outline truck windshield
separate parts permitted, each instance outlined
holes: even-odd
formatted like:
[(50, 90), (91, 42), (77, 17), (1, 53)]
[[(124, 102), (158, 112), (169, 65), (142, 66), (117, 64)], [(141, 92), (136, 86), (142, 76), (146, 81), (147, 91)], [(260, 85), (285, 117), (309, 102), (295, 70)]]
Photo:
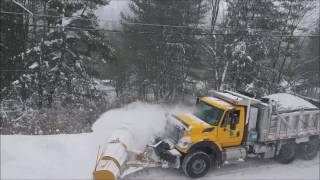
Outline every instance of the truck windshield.
[(211, 125), (217, 125), (224, 111), (213, 106), (207, 104), (201, 101), (196, 105), (196, 108), (194, 114), (197, 117), (202, 120)]

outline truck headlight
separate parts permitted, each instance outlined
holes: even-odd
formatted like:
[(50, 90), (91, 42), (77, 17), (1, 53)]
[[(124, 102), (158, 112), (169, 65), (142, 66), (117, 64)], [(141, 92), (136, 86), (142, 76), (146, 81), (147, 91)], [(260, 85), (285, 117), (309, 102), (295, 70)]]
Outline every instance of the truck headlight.
[(178, 146), (182, 148), (188, 148), (192, 143), (191, 138), (189, 137), (184, 137), (180, 139), (179, 140), (177, 146)]

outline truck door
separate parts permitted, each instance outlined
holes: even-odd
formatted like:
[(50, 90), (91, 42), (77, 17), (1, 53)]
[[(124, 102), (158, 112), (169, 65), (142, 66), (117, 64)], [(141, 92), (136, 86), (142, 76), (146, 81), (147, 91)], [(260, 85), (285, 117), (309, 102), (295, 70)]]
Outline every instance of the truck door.
[(243, 108), (242, 110), (238, 109), (233, 109), (225, 112), (224, 117), (218, 129), (218, 138), (220, 143), (222, 147), (227, 147), (240, 145), (242, 140), (243, 134), (244, 123), (244, 119)]

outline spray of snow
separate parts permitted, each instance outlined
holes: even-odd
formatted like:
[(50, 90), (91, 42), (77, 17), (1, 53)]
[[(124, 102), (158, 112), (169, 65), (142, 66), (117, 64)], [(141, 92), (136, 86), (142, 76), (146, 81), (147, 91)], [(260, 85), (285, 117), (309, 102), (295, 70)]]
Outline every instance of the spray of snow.
[(101, 116), (93, 126), (93, 130), (95, 134), (99, 136), (103, 136), (107, 139), (114, 134), (112, 133), (119, 130), (126, 130), (130, 132), (134, 136), (132, 139), (138, 140), (133, 143), (127, 144), (129, 149), (140, 150), (144, 148), (146, 144), (150, 142), (154, 137), (162, 134), (166, 123), (165, 113), (170, 111), (171, 112), (178, 112), (184, 111), (181, 109), (186, 109), (186, 107), (183, 108), (175, 106), (170, 108), (159, 105), (152, 105), (138, 102), (127, 105), (124, 108), (112, 110), (105, 113)]

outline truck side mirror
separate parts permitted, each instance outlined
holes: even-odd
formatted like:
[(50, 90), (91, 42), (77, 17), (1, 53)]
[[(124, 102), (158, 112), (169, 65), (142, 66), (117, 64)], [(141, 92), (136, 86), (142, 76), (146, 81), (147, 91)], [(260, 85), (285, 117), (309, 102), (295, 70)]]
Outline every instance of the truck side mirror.
[(230, 113), (231, 117), (230, 128), (231, 130), (235, 130), (238, 123), (240, 113), (239, 110), (233, 109), (232, 109)]
[(199, 104), (200, 102), (200, 98), (198, 96), (196, 99), (196, 104)]
[(236, 118), (231, 118), (230, 129), (232, 130), (236, 130), (237, 120)]
[(233, 109), (230, 111), (231, 118), (237, 119), (238, 117), (239, 119), (239, 110)]

